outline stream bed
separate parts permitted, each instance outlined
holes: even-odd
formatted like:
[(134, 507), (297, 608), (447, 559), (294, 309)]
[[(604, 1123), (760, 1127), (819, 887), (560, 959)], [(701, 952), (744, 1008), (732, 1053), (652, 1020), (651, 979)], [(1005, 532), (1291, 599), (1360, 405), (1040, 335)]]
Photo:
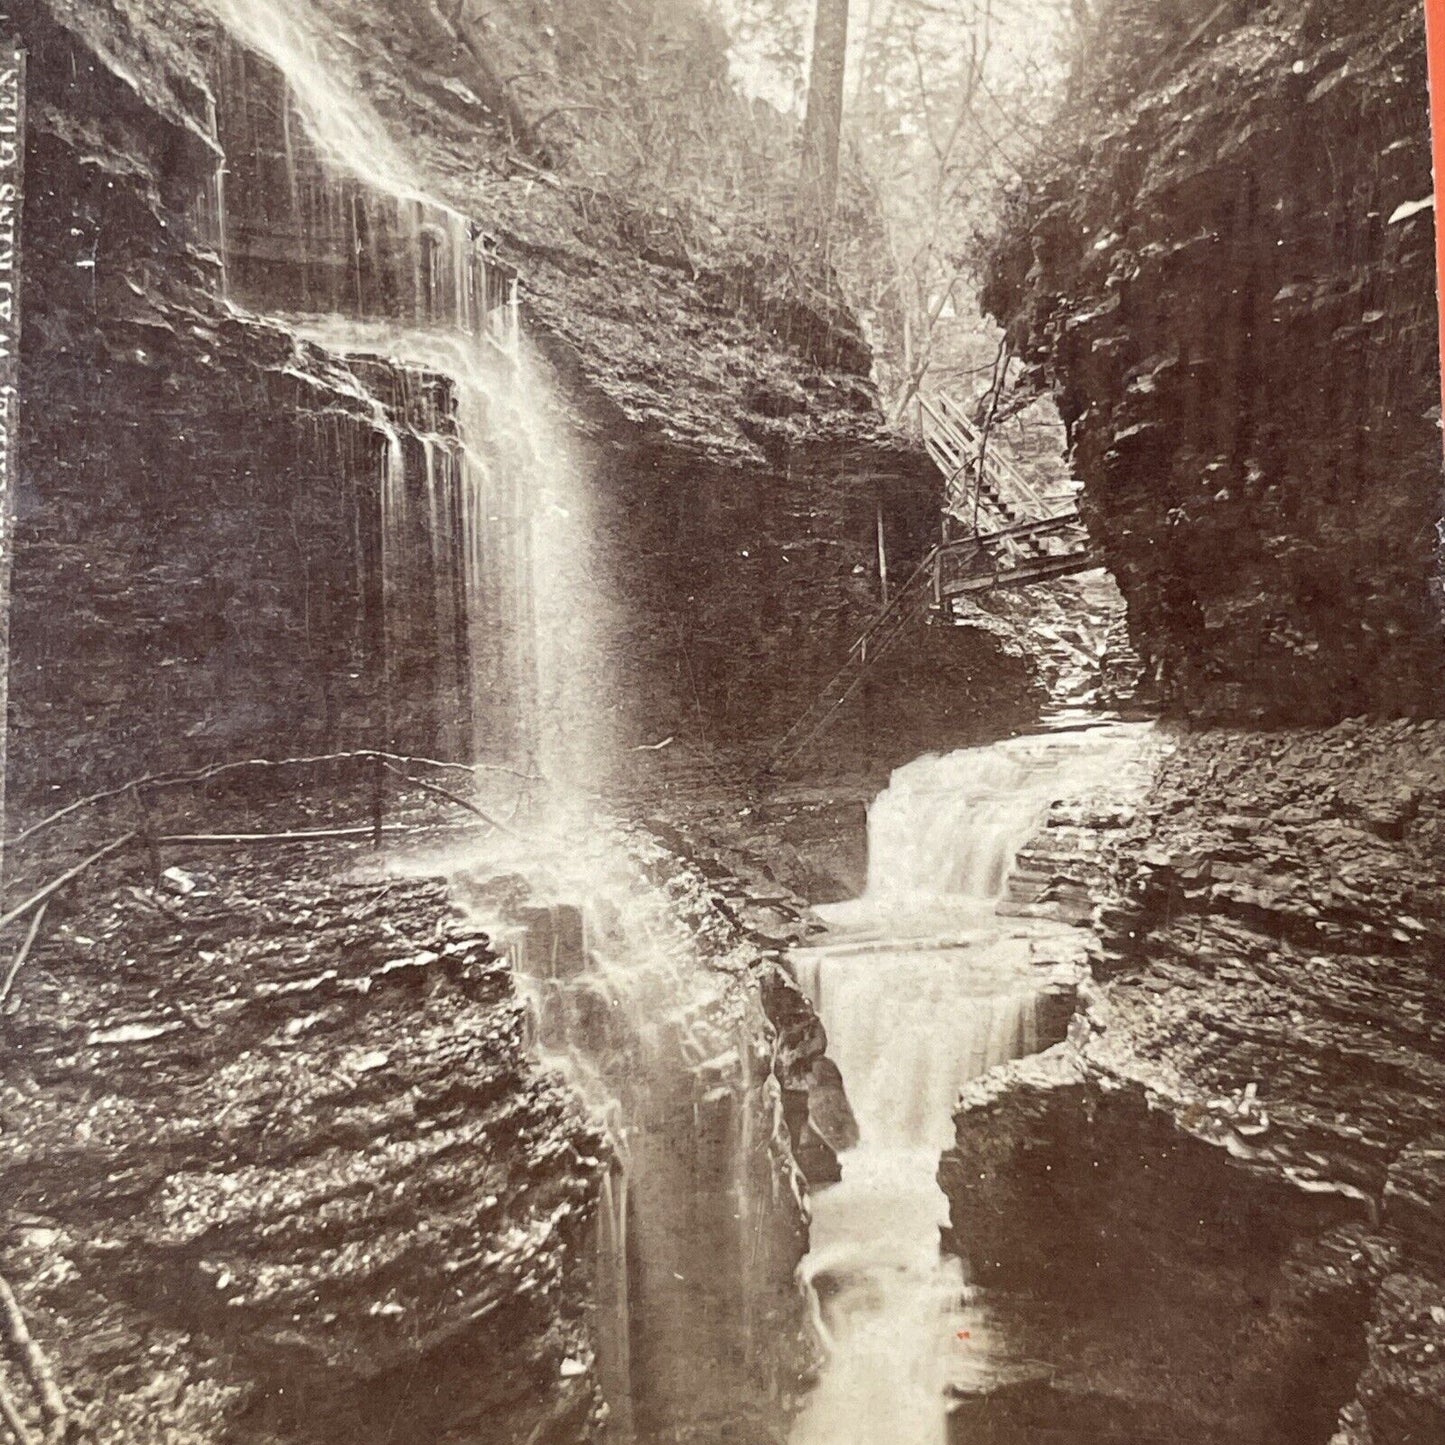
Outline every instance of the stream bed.
[[(1044, 826), (1052, 804), (1099, 791), (1142, 749), (1145, 726), (1108, 724), (1018, 738), (905, 765), (868, 809), (866, 879), (859, 898), (815, 906), (780, 957), (733, 917), (717, 872), (642, 826), (574, 815), (528, 837), (500, 838), (449, 863), (455, 894), (511, 956), (538, 1057), (567, 1078), (605, 1129), (613, 1155), (595, 1226), (595, 1367), (608, 1410), (610, 1440), (645, 1442), (784, 1442), (796, 1445), (942, 1445), (950, 1398), (983, 1393), (1018, 1369), (959, 1259), (939, 1250), (948, 1204), (935, 1179), (960, 1089), (973, 1077), (1060, 1041), (1082, 973), (1084, 934), (1055, 920), (999, 914), (1016, 853)], [(809, 1101), (815, 1125), (853, 1115), (829, 1140), (842, 1172), (836, 1183), (815, 1171), (810, 1192), (799, 1170), (799, 1129), (788, 1102), (810, 1079), (827, 1078), (831, 1097)], [(768, 999), (767, 972), (782, 967), (815, 1039), (816, 1060), (801, 1066)]]
[(953, 1105), (967, 1080), (1058, 1041), (1046, 1032), (1061, 1012), (1040, 1007), (1049, 993), (1070, 992), (1077, 975), (1078, 931), (1047, 920), (999, 917), (996, 909), (1016, 853), (1044, 822), (1051, 802), (1093, 790), (1138, 749), (1144, 728), (1108, 726), (1076, 732), (1029, 737), (915, 762), (899, 770), (869, 811), (868, 882), (861, 899), (818, 909), (830, 926), (822, 941), (793, 952), (792, 965), (828, 1032), (829, 1048), (858, 1122), (858, 1142), (841, 1158), (842, 1180), (813, 1194), (810, 1251), (800, 1269), (827, 1361), (789, 1436), (794, 1445), (938, 1445), (946, 1439), (948, 1394), (980, 1390), (1010, 1368), (991, 1346), (986, 1314), (968, 1286), (963, 1262), (939, 1253), (939, 1229), (947, 1224), (947, 1203), (935, 1179), (940, 1152), (951, 1142)]

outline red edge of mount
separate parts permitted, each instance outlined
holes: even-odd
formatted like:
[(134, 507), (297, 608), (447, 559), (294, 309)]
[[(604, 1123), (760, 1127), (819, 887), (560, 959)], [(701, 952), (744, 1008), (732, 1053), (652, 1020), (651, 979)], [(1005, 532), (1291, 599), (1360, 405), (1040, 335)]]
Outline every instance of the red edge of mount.
[(1433, 147), (1433, 169), (1437, 202), (1435, 217), (1437, 268), (1437, 308), (1440, 312), (1442, 376), (1442, 408), (1445, 408), (1445, 227), (1441, 224), (1438, 198), (1440, 194), (1440, 179), (1445, 173), (1445, 0), (1424, 0), (1429, 75), (1430, 111)]

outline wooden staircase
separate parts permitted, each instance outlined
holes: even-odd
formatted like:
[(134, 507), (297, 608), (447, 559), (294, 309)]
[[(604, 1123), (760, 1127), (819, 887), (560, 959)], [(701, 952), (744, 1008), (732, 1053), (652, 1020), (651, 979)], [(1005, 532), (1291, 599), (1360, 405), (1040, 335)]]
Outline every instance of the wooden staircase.
[(1057, 515), (1018, 524), (985, 534), (968, 535), (939, 544), (929, 553), (932, 579), (932, 606), (942, 613), (951, 614), (951, 599), (997, 588), (1023, 586), (1073, 575), (1102, 566), (1075, 508)]
[(818, 738), (861, 685), (870, 666), (886, 654), (913, 627), (926, 618), (934, 605), (934, 571), (939, 550), (935, 547), (852, 645), (844, 662), (810, 706), (775, 744), (760, 771), (764, 774), (775, 772), (790, 763)]
[[(932, 549), (850, 648), (847, 658), (809, 708), (775, 744), (760, 772), (765, 776), (787, 766), (822, 734), (864, 681), (868, 667), (887, 653), (916, 623), (929, 617), (954, 622), (953, 601), (970, 594), (1055, 580), (1102, 566), (1075, 507), (1075, 488), (1058, 495), (1044, 495), (974, 426), (962, 407), (941, 392), (920, 400), (925, 445), (947, 480), (946, 538)], [(947, 517), (964, 523), (969, 531), (958, 537), (947, 536)]]
[(940, 577), (935, 589), (935, 606), (945, 610), (948, 597), (996, 586), (1026, 585), (1098, 566), (1090, 551), (1087, 535), (1078, 520), (1073, 488), (1056, 495), (1043, 495), (969, 417), (966, 409), (942, 391), (929, 398), (920, 397), (920, 417), (926, 447), (945, 477), (947, 516), (962, 522), (967, 530), (960, 539), (946, 539), (940, 549)]
[(964, 408), (941, 391), (930, 398), (920, 398), (923, 438), (930, 454), (945, 476), (947, 504), (956, 515), (970, 524), (981, 511), (996, 526), (1006, 527), (1043, 517), (1058, 509), (1037, 491), (1019, 469), (1004, 456), (996, 444), (990, 447), (982, 431), (970, 420)]

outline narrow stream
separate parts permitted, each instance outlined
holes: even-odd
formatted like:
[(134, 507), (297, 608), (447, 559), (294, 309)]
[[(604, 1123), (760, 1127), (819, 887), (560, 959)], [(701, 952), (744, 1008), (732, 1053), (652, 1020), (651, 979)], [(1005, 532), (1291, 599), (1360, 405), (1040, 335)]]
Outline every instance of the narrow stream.
[(801, 1266), (828, 1361), (791, 1434), (792, 1445), (942, 1445), (949, 1388), (986, 1380), (992, 1365), (985, 1319), (969, 1295), (961, 1262), (940, 1255), (938, 1231), (947, 1221), (947, 1203), (935, 1180), (940, 1151), (951, 1142), (953, 1103), (966, 1080), (1054, 1041), (1040, 1037), (1038, 1000), (1078, 945), (1074, 930), (1045, 921), (1000, 917), (996, 910), (1017, 851), (1043, 823), (1053, 800), (1089, 793), (1138, 750), (1143, 729), (1124, 726), (1016, 739), (943, 757), (925, 757), (899, 770), (869, 812), (869, 879), (862, 899), (821, 910), (831, 928), (819, 945), (794, 951), (793, 968), (822, 1019), (859, 1126), (859, 1144), (842, 1156), (842, 1181), (814, 1194), (810, 1253)]

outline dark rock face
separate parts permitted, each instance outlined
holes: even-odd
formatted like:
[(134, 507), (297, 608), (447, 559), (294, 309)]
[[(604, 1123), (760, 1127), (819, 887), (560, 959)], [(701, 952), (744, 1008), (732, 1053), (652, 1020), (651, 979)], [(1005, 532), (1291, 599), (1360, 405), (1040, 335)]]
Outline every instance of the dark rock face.
[[(329, 352), (303, 339), (295, 314), (340, 311), (376, 327), (502, 328), (510, 271), (472, 217), (515, 208), (462, 183), (454, 134), (418, 95), (418, 79), (453, 62), (423, 46), (374, 86), (383, 118), (418, 147), (421, 175), (444, 200), (403, 199), (338, 167), (306, 131), (284, 76), (198, 4), (166, 15), (137, 0), (122, 13), (29, 0), (16, 15), (31, 55), (30, 203), (26, 206), (22, 452), (12, 691), (18, 800), (227, 756), (377, 745), (464, 759), (481, 739), (499, 756), (525, 754), (525, 598), (466, 598), (458, 385), (438, 364), (385, 359), (361, 341)], [(531, 310), (597, 505), (592, 565), (616, 606), (618, 642), (606, 665), (636, 678), (619, 716), (623, 744), (678, 736), (701, 748), (730, 747), (783, 729), (804, 710), (879, 604), (875, 536), (880, 509), (895, 581), (926, 546), (939, 482), (926, 460), (884, 441), (843, 314), (796, 325), (623, 250), (611, 255), (593, 243), (557, 271), (518, 240), (510, 254), (542, 266)], [(998, 650), (985, 638), (940, 641), (920, 631), (879, 684), (945, 674), (910, 716), (922, 745), (966, 733)], [(1033, 707), (1026, 667), (1004, 663), (994, 692), (1021, 717)], [(653, 283), (679, 290), (669, 322), (683, 350), (649, 357), (664, 306)], [(516, 528), (486, 544), (494, 578), (522, 568)], [(338, 46), (377, 17), (355, 7), (334, 16)], [(506, 446), (468, 437), (504, 473)], [(917, 739), (900, 735), (883, 765), (900, 760)], [(373, 36), (382, 68), (401, 63)]]
[(387, 1440), (401, 1418), (413, 1438), (568, 1444), (591, 1438), (602, 1420), (590, 1316), (596, 1199), (608, 1147), (566, 1090), (531, 1061), (509, 968), (448, 904), (443, 883), (305, 872), (280, 882), (274, 867), (231, 860), (213, 870), (186, 861), (193, 892), (152, 891), (146, 874), (67, 918), (26, 969), (21, 1010), (8, 1020), (0, 1093), (4, 1268), (88, 1433), (119, 1442), (170, 1432), (183, 1439)]
[[(1180, 739), (1163, 758), (1145, 803), (1084, 857), (1081, 880), (1103, 897), (1095, 989), (1064, 1045), (968, 1092), (942, 1175), (953, 1205), (953, 1241), (987, 1283), (1036, 1292), (1059, 1307), (1031, 1344), (1059, 1365), (1053, 1381), (1064, 1414), (1104, 1423), (1136, 1420), (1185, 1441), (1327, 1440), (1338, 1421), (1343, 1441), (1412, 1445), (1445, 1432), (1439, 1360), (1445, 1341), (1439, 1118), (1445, 1099), (1440, 974), (1445, 935), (1439, 858), (1445, 733), (1436, 723), (1345, 724), (1324, 732), (1206, 733)], [(1067, 873), (1069, 849), (1043, 849)]]
[[(21, 479), (14, 606), (13, 756), (21, 795), (54, 786), (75, 794), (86, 781), (239, 754), (395, 742), (444, 749), (469, 736), (470, 689), (431, 605), (402, 617), (383, 599), (382, 494), (388, 446), (371, 389), (410, 397), (392, 411), (406, 438), (398, 482), (420, 492), (425, 460), (418, 435), (455, 436), (454, 404), (445, 379), (359, 371), (303, 342), (287, 329), (219, 306), (215, 260), (193, 214), (219, 159), (207, 142), (201, 80), (187, 80), (187, 50), (135, 62), (167, 102), (150, 107), (98, 57), (110, 36), (87, 33), (88, 12), (66, 30), (40, 5), (20, 17), (31, 56), (30, 202), (27, 206)], [(456, 542), (416, 591), (431, 604), (458, 569)], [(442, 440), (441, 485), (457, 482)]]
[[(1013, 905), (1080, 921), (1095, 907), (1095, 979), (1065, 1044), (968, 1092), (941, 1173), (952, 1202), (952, 1243), (995, 1288), (1034, 1293), (1017, 1311), (1022, 1350), (1054, 1370), (960, 1406), (960, 1428), (1057, 1429), (1059, 1437), (1413, 1444), (1445, 1435), (1445, 1303), (1438, 1216), (1442, 1066), (1441, 731), (1436, 722), (1345, 723), (1321, 731), (1196, 733), (1168, 743), (1146, 798), (1111, 817), (1065, 809), (1023, 854)], [(1072, 433), (1087, 517), (1128, 600), (1131, 635), (1168, 704), (1199, 719), (1320, 725), (1358, 711), (1418, 715), (1438, 710), (1440, 453), (1431, 212), (1422, 19), (1412, 4), (1154, 5), (1121, 0), (1100, 7), (1071, 109), (1080, 145), (1029, 178), (995, 257), (988, 302), (1052, 382)]]
[(1080, 137), (1059, 159), (1045, 159), (1017, 198), (994, 262), (986, 302), (1051, 381), (1071, 427), (1085, 516), (1128, 600), (1132, 635), (1173, 706), (1205, 719), (1319, 723), (1366, 711), (1417, 712), (1438, 706), (1441, 655), (1437, 524), (1442, 512), (1432, 210), (1411, 206), (1431, 194), (1422, 11), (1408, 0), (1361, 6), (1342, 0), (1239, 6), (1121, 0), (1099, 7), (1066, 126)]
[[(893, 587), (907, 580), (936, 531), (938, 476), (931, 463), (899, 447), (786, 444), (769, 467), (742, 471), (715, 463), (687, 462), (636, 437), (638, 448), (600, 458), (596, 476), (609, 504), (601, 525), (622, 607), (616, 667), (629, 678), (630, 736), (645, 744), (674, 733), (703, 754), (759, 758), (800, 717), (847, 660), (851, 647), (882, 605), (875, 538), (881, 512)], [(964, 629), (934, 628), (920, 622), (896, 648), (873, 665), (857, 695), (836, 715), (819, 745), (799, 759), (797, 772), (885, 771), (930, 748), (984, 741), (1034, 717), (1040, 702), (1030, 665), (992, 637)]]

